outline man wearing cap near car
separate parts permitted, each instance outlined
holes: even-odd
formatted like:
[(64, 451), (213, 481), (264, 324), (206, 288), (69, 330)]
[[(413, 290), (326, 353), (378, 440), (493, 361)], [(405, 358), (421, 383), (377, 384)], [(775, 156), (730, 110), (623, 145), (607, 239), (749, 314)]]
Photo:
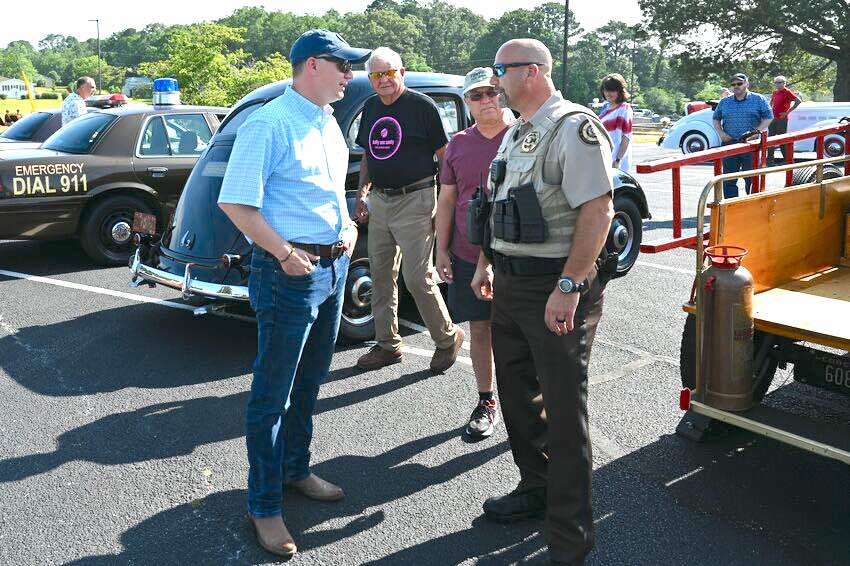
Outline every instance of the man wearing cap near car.
[(512, 114), (501, 107), (499, 94), (490, 83), (493, 72), (489, 67), (472, 69), (465, 77), (463, 92), (465, 101), (475, 124), (453, 136), (447, 147), (442, 163), (436, 219), (436, 266), (438, 275), (448, 283), (448, 304), (455, 322), (470, 321), (470, 353), (478, 390), (478, 398), (465, 430), (467, 435), (474, 438), (490, 437), (498, 421), (498, 414), (494, 392), (494, 374), (490, 324), (490, 303), (476, 298), (470, 286), (480, 252), (480, 246), (469, 243), (467, 220), (469, 205), (479, 187), (486, 188), (490, 164), (495, 156), (506, 130), (514, 122)]
[[(742, 73), (737, 73), (732, 76), (730, 83), (733, 95), (721, 99), (715, 109), (713, 116), (714, 127), (720, 138), (723, 146), (739, 142), (742, 134), (753, 131), (766, 131), (771, 123), (773, 115), (770, 107), (762, 96), (748, 91), (748, 77)], [(724, 158), (722, 163), (723, 173), (735, 173), (753, 169), (752, 154), (748, 152)], [(737, 180), (728, 180), (723, 182), (724, 198), (738, 197), (739, 192)], [(751, 178), (745, 178), (745, 191), (750, 194)]]
[(288, 560), (296, 553), (296, 546), (282, 519), (284, 483), (316, 500), (331, 501), (343, 498), (343, 490), (309, 472), (312, 417), (320, 385), (327, 376), (340, 321), (344, 283), (358, 231), (348, 215), (344, 190), (349, 151), (329, 103), (342, 99), (347, 83), (352, 79), (351, 64), (365, 61), (371, 51), (352, 47), (338, 34), (317, 28), (302, 34), (290, 49), (293, 83), (283, 94), (255, 111), (239, 129), (222, 185), (218, 205), (253, 243), (249, 289), (250, 304), (256, 312), (258, 327), (258, 349), (246, 415), (246, 440), (249, 466), (248, 483), (248, 513), (261, 547)]

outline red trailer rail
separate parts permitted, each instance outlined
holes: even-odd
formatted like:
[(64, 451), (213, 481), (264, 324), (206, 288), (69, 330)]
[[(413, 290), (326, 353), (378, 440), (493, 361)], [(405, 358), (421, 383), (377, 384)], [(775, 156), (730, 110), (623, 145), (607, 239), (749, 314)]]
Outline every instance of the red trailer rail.
[[(641, 174), (658, 172), (668, 170), (672, 171), (673, 238), (668, 240), (643, 243), (640, 248), (641, 253), (654, 253), (682, 247), (694, 247), (696, 243), (696, 234), (689, 236), (682, 236), (681, 185), (681, 167), (712, 161), (715, 175), (721, 175), (723, 158), (752, 152), (755, 170), (765, 168), (768, 148), (785, 146), (789, 164), (793, 159), (793, 146), (795, 142), (816, 137), (816, 149), (817, 159), (822, 159), (824, 154), (824, 140), (826, 136), (834, 134), (843, 134), (845, 154), (850, 154), (850, 119), (843, 117), (839, 124), (768, 137), (766, 132), (762, 132), (758, 140), (748, 141), (706, 150), (678, 157), (669, 158), (638, 164), (636, 170)], [(765, 188), (765, 174), (753, 177), (751, 192), (761, 192)], [(791, 186), (793, 173), (790, 169), (786, 173), (785, 186)], [(844, 163), (844, 175), (850, 175), (850, 160)]]

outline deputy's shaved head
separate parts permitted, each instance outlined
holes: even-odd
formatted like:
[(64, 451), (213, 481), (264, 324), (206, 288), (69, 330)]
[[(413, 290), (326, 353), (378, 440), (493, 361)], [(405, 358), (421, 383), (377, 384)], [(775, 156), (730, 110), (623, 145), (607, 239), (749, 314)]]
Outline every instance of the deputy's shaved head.
[(550, 51), (541, 41), (530, 38), (522, 38), (509, 40), (501, 46), (496, 55), (496, 62), (530, 62), (537, 63), (544, 67), (544, 74), (550, 75), (552, 67), (552, 57)]

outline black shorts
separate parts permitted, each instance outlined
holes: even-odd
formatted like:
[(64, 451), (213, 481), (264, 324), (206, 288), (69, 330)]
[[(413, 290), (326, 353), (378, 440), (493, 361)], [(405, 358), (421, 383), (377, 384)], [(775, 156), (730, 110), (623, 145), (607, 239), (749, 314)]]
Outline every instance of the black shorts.
[(475, 295), (471, 287), (471, 282), (475, 271), (476, 265), (459, 258), (452, 254), (451, 257), (454, 282), (448, 285), (448, 304), (454, 322), (475, 321), (489, 321), (491, 317), (491, 302), (479, 300)]

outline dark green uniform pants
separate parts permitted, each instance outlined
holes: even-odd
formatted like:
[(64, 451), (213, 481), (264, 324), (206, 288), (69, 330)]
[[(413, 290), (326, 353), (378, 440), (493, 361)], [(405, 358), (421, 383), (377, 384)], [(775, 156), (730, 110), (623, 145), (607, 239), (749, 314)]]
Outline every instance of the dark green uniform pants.
[(603, 289), (594, 268), (589, 276), (587, 289), (583, 291), (575, 317), (575, 329), (567, 335), (559, 336), (551, 332), (544, 323), (545, 307), (550, 293), (556, 286), (558, 275), (518, 276), (495, 271), (494, 280), (494, 297), (492, 313), (492, 337), (499, 397), (513, 456), (521, 474), (520, 489), (547, 487), (546, 537), (553, 560), (572, 561), (583, 558), (593, 547), (594, 529), (591, 508), (591, 479), (593, 471), (588, 426), (587, 401), (587, 371), (592, 344), (602, 311)]

